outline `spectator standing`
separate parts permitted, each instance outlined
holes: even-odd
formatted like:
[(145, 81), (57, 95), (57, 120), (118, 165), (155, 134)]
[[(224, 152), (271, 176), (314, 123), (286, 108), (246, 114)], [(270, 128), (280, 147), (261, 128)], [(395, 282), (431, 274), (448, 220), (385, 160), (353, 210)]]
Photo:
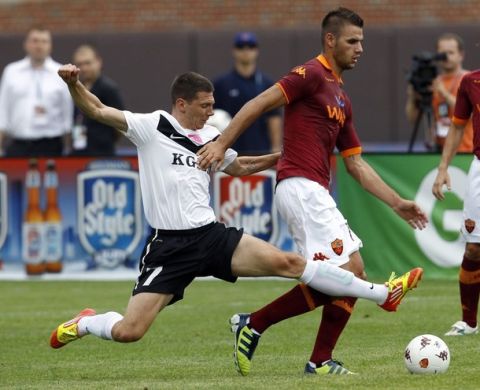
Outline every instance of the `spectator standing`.
[[(273, 85), (272, 80), (257, 68), (257, 62), (259, 54), (258, 40), (255, 34), (251, 32), (240, 32), (234, 37), (232, 54), (234, 63), (232, 70), (214, 80), (214, 87), (215, 107), (226, 111), (233, 117), (244, 104)], [(236, 141), (232, 147), (240, 154), (263, 153), (271, 151), (280, 151), (282, 139), (282, 120), (279, 110), (273, 110), (263, 115), (252, 124)]]
[[(123, 101), (118, 87), (115, 82), (102, 74), (102, 68), (103, 62), (96, 48), (90, 45), (81, 45), (75, 51), (73, 57), (73, 62), (81, 71), (81, 78), (83, 83), (88, 90), (100, 99), (100, 101), (106, 105), (122, 110), (124, 109)], [(111, 156), (115, 155), (115, 143), (117, 142), (119, 134), (115, 129), (85, 116), (76, 106), (74, 112), (74, 125), (72, 139), (72, 155), (105, 156)]]
[(24, 44), (24, 48), (27, 55), (24, 59), (8, 64), (4, 70), (0, 84), (0, 151), (7, 156), (17, 157), (26, 156), (58, 156), (62, 155), (65, 143), (63, 138), (68, 138), (72, 127), (72, 120), (73, 104), (67, 88), (57, 74), (60, 64), (54, 61), (50, 56), (52, 48), (52, 40), (50, 31), (42, 27), (33, 27), (27, 34)]
[[(432, 84), (432, 105), (433, 119), (432, 128), (428, 129), (430, 136), (428, 141), (435, 151), (441, 151), (450, 127), (458, 89), (461, 81), (463, 77), (468, 71), (463, 68), (464, 52), (464, 43), (462, 38), (456, 34), (452, 33), (445, 33), (440, 35), (437, 41), (437, 53), (445, 53), (447, 57), (447, 61), (439, 61), (440, 74), (434, 80)], [(410, 84), (407, 90), (406, 114), (409, 121), (414, 124), (419, 114), (419, 97)], [(461, 143), (459, 144), (457, 152), (471, 153), (473, 150), (473, 130), (470, 120), (465, 128)]]

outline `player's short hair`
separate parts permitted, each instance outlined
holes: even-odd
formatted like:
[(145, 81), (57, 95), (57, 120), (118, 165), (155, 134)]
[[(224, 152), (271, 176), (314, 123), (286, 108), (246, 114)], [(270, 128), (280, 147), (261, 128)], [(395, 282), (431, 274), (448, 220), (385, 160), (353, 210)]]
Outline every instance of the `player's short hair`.
[(211, 81), (207, 78), (197, 73), (193, 72), (187, 72), (176, 77), (173, 82), (171, 86), (171, 94), (172, 104), (176, 104), (175, 103), (177, 99), (181, 98), (189, 102), (195, 99), (198, 92), (214, 92), (214, 87)]
[(464, 40), (457, 34), (448, 32), (440, 35), (437, 40), (437, 48), (440, 41), (451, 40), (457, 41), (457, 45), (459, 52), (464, 52), (465, 45)]
[(344, 26), (348, 24), (363, 28), (364, 22), (362, 18), (358, 14), (351, 10), (343, 7), (340, 7), (336, 9), (331, 11), (326, 15), (322, 21), (322, 29), (321, 34), (322, 46), (324, 43), (325, 37), (327, 33), (330, 33), (337, 37)]

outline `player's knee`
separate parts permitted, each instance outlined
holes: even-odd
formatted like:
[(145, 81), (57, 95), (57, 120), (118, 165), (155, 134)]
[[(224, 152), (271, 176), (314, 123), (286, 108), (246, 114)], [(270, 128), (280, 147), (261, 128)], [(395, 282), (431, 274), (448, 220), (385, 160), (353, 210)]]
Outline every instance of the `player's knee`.
[(465, 257), (470, 260), (476, 261), (480, 261), (480, 244), (472, 243), (467, 243), (465, 251)]
[(276, 263), (276, 270), (279, 276), (289, 277), (294, 278), (292, 277), (297, 277), (301, 275), (305, 264), (305, 260), (300, 256), (294, 253), (282, 253), (282, 256), (279, 256)]
[(131, 342), (135, 342), (141, 339), (145, 335), (145, 331), (142, 327), (138, 326), (122, 326), (121, 324), (117, 324), (121, 326), (113, 327), (112, 332), (112, 337), (115, 341), (120, 342), (126, 343)]

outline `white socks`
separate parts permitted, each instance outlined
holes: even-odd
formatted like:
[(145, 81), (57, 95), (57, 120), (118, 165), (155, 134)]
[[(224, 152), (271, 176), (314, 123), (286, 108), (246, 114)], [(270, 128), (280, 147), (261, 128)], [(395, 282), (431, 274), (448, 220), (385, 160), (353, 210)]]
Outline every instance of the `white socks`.
[(123, 319), (122, 315), (116, 312), (108, 312), (103, 314), (91, 316), (86, 316), (79, 320), (77, 325), (79, 334), (81, 336), (88, 334), (92, 334), (103, 339), (112, 340), (111, 332), (114, 325), (118, 322)]
[(332, 296), (344, 296), (364, 298), (375, 302), (378, 304), (383, 304), (387, 298), (388, 290), (386, 286), (382, 284), (375, 284), (363, 280), (354, 276), (352, 272), (340, 268), (321, 261), (307, 261), (304, 272), (299, 280), (316, 290)]

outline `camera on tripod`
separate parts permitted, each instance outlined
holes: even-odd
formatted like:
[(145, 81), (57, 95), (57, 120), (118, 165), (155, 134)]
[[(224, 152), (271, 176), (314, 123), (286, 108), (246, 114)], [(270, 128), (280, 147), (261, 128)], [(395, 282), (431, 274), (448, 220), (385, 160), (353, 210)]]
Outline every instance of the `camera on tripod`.
[(413, 55), (412, 60), (413, 61), (411, 69), (407, 77), (408, 82), (412, 85), (413, 89), (421, 96), (420, 105), (431, 105), (432, 92), (431, 87), (433, 80), (437, 77), (438, 73), (436, 62), (441, 61), (446, 61), (447, 57), (446, 53), (433, 53), (425, 51), (421, 53)]
[[(430, 129), (432, 125), (432, 97), (433, 95), (432, 84), (434, 80), (438, 75), (438, 71), (436, 62), (442, 61), (446, 61), (447, 57), (446, 53), (440, 53), (436, 54), (427, 51), (417, 54), (412, 57), (413, 63), (410, 71), (407, 76), (407, 80), (412, 86), (417, 95), (416, 101), (418, 112), (409, 143), (408, 152), (412, 152), (415, 141), (422, 118), (425, 114), (427, 121), (427, 129)], [(430, 141), (426, 141), (427, 148), (431, 149)]]

